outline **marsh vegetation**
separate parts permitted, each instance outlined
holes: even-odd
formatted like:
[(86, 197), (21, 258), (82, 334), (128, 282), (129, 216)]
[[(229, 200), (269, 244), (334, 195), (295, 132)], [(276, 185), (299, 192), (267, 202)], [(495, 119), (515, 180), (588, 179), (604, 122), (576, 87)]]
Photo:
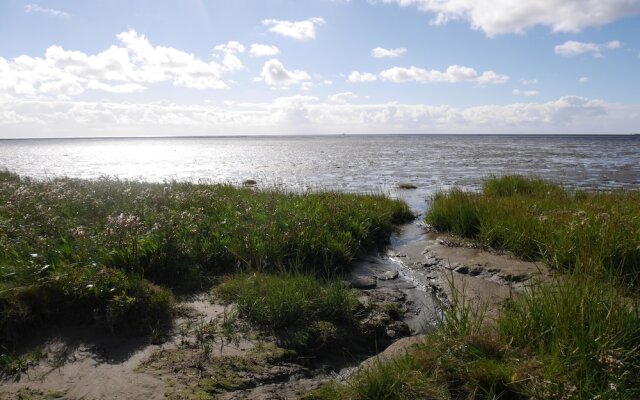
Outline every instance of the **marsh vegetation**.
[(465, 192), (457, 189), (434, 196), (425, 221), (439, 230), (450, 232), (475, 241), (478, 245), (512, 252), (523, 258), (544, 261), (558, 272), (551, 282), (533, 284), (521, 296), (515, 296), (504, 304), (496, 320), (488, 320), (482, 311), (482, 305), (470, 304), (462, 292), (453, 290), (450, 308), (445, 311), (439, 325), (421, 344), (414, 346), (404, 355), (360, 371), (346, 382), (329, 384), (308, 395), (308, 399), (526, 399), (530, 398), (587, 399), (637, 399), (640, 393), (640, 299), (637, 280), (640, 269), (640, 193), (635, 191), (596, 192), (584, 191), (569, 192), (557, 184), (538, 179), (508, 176), (486, 180), (482, 192)]
[[(236, 188), (230, 185), (171, 182), (157, 184), (109, 179), (90, 181), (63, 179), (40, 181), (23, 178), (8, 172), (0, 172), (0, 348), (5, 355), (10, 353), (19, 338), (43, 323), (65, 321), (97, 323), (118, 334), (137, 334), (149, 332), (170, 319), (174, 294), (208, 289), (225, 274), (257, 272), (272, 284), (278, 284), (285, 292), (296, 289), (288, 280), (308, 282), (311, 292), (304, 295), (315, 296), (313, 289), (318, 288), (327, 302), (317, 307), (334, 307), (338, 300), (346, 305), (338, 311), (306, 309), (300, 311), (326, 314), (351, 312), (353, 300), (347, 289), (334, 282), (344, 268), (358, 253), (385, 245), (396, 224), (414, 217), (407, 205), (379, 194), (360, 195), (331, 192), (291, 193), (267, 189)], [(252, 293), (232, 289), (232, 282), (241, 282), (245, 274), (224, 283), (224, 293), (229, 299), (235, 292), (239, 301)], [(282, 314), (276, 312), (255, 317), (257, 323), (277, 323)], [(260, 306), (264, 312), (270, 309), (268, 304)], [(295, 269), (300, 275), (286, 275)]]

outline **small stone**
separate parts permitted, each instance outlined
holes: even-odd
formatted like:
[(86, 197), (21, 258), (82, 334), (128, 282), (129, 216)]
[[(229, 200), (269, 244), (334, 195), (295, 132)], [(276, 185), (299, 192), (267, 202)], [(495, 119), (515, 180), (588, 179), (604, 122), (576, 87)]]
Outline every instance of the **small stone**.
[(460, 266), (456, 268), (455, 267), (454, 271), (461, 274), (468, 274), (469, 272), (469, 268), (466, 266)]
[(370, 297), (368, 296), (360, 296), (359, 298), (358, 296), (358, 301), (365, 307), (369, 307), (370, 303)]
[(385, 333), (387, 337), (392, 338), (393, 338), (397, 335), (395, 331), (391, 329), (387, 329)]
[(393, 270), (389, 270), (378, 276), (378, 279), (386, 281), (387, 280), (393, 280), (397, 278), (399, 274), (398, 275), (398, 271)]
[(376, 278), (372, 276), (354, 276), (347, 279), (349, 283), (352, 288), (361, 289), (368, 289), (373, 288), (377, 286)]

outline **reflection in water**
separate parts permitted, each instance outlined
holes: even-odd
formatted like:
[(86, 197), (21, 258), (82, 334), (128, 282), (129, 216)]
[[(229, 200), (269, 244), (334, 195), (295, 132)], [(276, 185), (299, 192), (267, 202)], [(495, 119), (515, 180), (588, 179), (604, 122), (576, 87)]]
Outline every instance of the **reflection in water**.
[[(475, 189), (485, 176), (515, 173), (540, 176), (561, 181), (571, 187), (630, 187), (640, 183), (640, 136), (473, 136), (435, 135), (390, 136), (345, 136), (133, 139), (8, 140), (0, 141), (0, 167), (24, 175), (38, 178), (62, 176), (93, 178), (105, 176), (150, 181), (179, 180), (239, 183), (246, 179), (255, 179), (262, 185), (274, 185), (296, 190), (322, 188), (359, 192), (375, 191), (401, 195), (417, 208), (422, 210), (424, 198), (438, 189), (445, 189), (454, 184)], [(401, 181), (418, 184), (418, 190), (397, 192), (395, 188)]]

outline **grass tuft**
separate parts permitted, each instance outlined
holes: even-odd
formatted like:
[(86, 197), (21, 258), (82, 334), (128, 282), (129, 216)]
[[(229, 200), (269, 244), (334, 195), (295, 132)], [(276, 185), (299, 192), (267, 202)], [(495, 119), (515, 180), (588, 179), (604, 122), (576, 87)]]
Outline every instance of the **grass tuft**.
[(574, 275), (561, 278), (552, 286), (544, 285), (533, 286), (527, 294), (512, 302), (506, 307), (498, 321), (499, 331), (504, 341), (537, 354), (544, 365), (545, 376), (555, 384), (546, 386), (543, 379), (537, 382), (535, 389), (546, 397), (557, 394), (568, 387), (573, 387), (579, 398), (591, 398), (615, 392), (615, 398), (636, 398), (640, 393), (640, 311), (638, 299), (628, 296), (617, 286), (591, 277)]
[(354, 314), (359, 305), (355, 293), (339, 281), (323, 281), (312, 275), (294, 272), (271, 275), (259, 273), (247, 274), (240, 274), (227, 278), (213, 290), (213, 295), (224, 301), (237, 304), (240, 315), (258, 327), (275, 334), (283, 339), (287, 347), (305, 351), (317, 351), (345, 340), (349, 332), (353, 331), (356, 325)]

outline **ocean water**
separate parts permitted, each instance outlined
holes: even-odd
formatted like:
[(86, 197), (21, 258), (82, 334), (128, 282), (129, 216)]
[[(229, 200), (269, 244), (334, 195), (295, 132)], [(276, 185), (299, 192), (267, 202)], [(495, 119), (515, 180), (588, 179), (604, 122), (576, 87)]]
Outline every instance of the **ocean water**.
[[(63, 176), (81, 178), (113, 177), (151, 181), (177, 180), (240, 183), (247, 179), (257, 180), (259, 186), (279, 187), (290, 190), (329, 189), (353, 192), (382, 192), (407, 199), (414, 208), (423, 209), (424, 199), (438, 190), (458, 186), (471, 189), (478, 188), (483, 178), (492, 175), (514, 174), (534, 175), (560, 181), (571, 187), (605, 188), (640, 187), (640, 136), (534, 136), (384, 135), (370, 136), (313, 136), (105, 139), (0, 140), (0, 168), (39, 179)], [(405, 182), (417, 185), (418, 189), (409, 191), (397, 190), (397, 184)]]

